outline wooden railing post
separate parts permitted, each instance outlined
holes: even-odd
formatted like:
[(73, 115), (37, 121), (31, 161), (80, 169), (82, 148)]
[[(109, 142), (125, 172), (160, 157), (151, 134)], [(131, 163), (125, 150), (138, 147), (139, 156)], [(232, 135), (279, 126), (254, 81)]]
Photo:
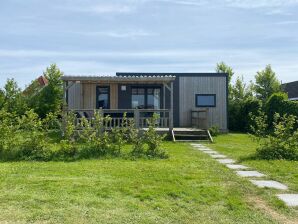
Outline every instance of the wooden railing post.
[(173, 109), (174, 109), (173, 105), (174, 101), (173, 96), (173, 82), (171, 82), (171, 87), (170, 89), (171, 93), (170, 91), (171, 99), (171, 104), (169, 118), (169, 129), (172, 130), (173, 130), (173, 125), (174, 127), (173, 122)]
[(136, 108), (134, 111), (134, 115), (135, 127), (138, 128), (139, 128), (140, 115), (139, 117), (140, 114), (138, 109)]

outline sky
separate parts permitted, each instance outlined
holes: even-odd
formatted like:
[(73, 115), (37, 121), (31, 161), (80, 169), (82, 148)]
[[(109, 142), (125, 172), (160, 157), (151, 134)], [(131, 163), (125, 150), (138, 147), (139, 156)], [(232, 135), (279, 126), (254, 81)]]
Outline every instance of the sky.
[(298, 0), (117, 0), (18, 0), (0, 0), (0, 87), (2, 87), (8, 78), (14, 78), (21, 87), (28, 85), (31, 81), (41, 75), (48, 65), (55, 63), (67, 75), (113, 75), (117, 72), (214, 72), (217, 63), (223, 61), (234, 69), (236, 75), (243, 76), (245, 81), (253, 80), (257, 71), (264, 69), (270, 63), (280, 81), (287, 82), (298, 80)]

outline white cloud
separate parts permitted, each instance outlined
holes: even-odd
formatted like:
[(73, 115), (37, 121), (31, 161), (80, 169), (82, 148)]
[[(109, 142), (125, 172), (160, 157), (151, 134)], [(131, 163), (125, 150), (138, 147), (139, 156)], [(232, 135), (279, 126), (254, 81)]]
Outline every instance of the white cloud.
[(135, 6), (131, 4), (125, 3), (127, 4), (109, 3), (105, 3), (101, 4), (91, 4), (87, 5), (75, 6), (65, 8), (63, 9), (68, 9), (73, 11), (82, 12), (101, 14), (118, 13), (129, 13), (135, 10)]
[(154, 36), (158, 35), (155, 33), (149, 32), (142, 30), (131, 30), (127, 31), (107, 31), (89, 32), (79, 32), (78, 34), (82, 35), (91, 36), (103, 36), (117, 38), (134, 38), (141, 37)]
[(190, 6), (202, 6), (208, 3), (208, 1), (204, 0), (155, 0), (157, 1), (170, 3), (183, 5)]

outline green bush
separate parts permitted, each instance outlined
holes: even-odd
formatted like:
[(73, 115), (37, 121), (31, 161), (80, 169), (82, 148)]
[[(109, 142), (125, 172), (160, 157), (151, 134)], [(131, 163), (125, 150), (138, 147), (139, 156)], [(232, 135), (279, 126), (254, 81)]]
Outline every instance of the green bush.
[(165, 135), (161, 135), (157, 133), (156, 129), (156, 125), (159, 119), (159, 117), (157, 114), (153, 114), (153, 117), (148, 119), (147, 120), (148, 125), (148, 129), (144, 134), (144, 139), (148, 147), (148, 148), (145, 152), (146, 156), (150, 157), (167, 158), (168, 156), (165, 151), (161, 148), (161, 144), (163, 140), (165, 137)]
[(254, 98), (248, 98), (248, 99), (241, 101), (234, 101), (230, 103), (228, 108), (229, 110), (229, 130), (233, 131), (248, 132), (250, 129), (251, 124), (250, 121), (250, 116), (253, 115), (257, 115), (258, 111), (262, 106), (262, 105), (261, 101)]
[[(273, 129), (274, 116), (276, 112), (282, 116), (286, 114), (291, 115), (298, 117), (298, 102), (294, 101), (289, 101), (286, 93), (281, 92), (279, 93), (272, 94), (266, 103), (265, 107), (265, 111), (268, 117), (268, 123), (269, 129)], [(296, 128), (298, 127), (297, 125)]]
[(210, 131), (211, 136), (218, 136), (220, 134), (219, 127), (217, 126), (211, 126), (213, 127), (209, 128), (209, 133)]
[(101, 113), (95, 112), (94, 119), (89, 119), (83, 118), (79, 119), (75, 117), (74, 113), (68, 113), (64, 120), (63, 139), (50, 137), (51, 129), (57, 127), (50, 124), (60, 122), (54, 114), (49, 114), (42, 121), (33, 110), (27, 111), (21, 117), (1, 109), (0, 114), (0, 160), (31, 160), (42, 161), (57, 160), (70, 161), (83, 158), (99, 158), (103, 156), (119, 156), (123, 155), (122, 148), (128, 142), (132, 143), (132, 152), (129, 154), (135, 157), (145, 157), (152, 158), (154, 157), (163, 158), (167, 157), (166, 153), (161, 148), (161, 142), (164, 138), (155, 132), (155, 126), (158, 119), (157, 114), (148, 120), (149, 127), (147, 131), (141, 135), (140, 130), (136, 129), (133, 121), (124, 118), (125, 123), (108, 131), (104, 127), (111, 121), (111, 117), (103, 117)]
[(260, 144), (256, 151), (257, 158), (270, 160), (275, 159), (298, 160), (298, 131), (295, 127), (297, 124), (297, 118), (292, 115), (286, 115), (280, 116), (277, 112), (274, 116), (274, 120), (273, 124), (274, 132), (269, 134), (265, 137), (261, 138), (257, 138)]

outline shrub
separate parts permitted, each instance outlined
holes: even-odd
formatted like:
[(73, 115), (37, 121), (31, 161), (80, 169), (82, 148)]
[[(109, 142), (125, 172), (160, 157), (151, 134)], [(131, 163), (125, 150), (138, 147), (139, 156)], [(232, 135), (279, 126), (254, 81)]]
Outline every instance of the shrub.
[(74, 159), (79, 157), (78, 153), (78, 149), (76, 145), (72, 142), (68, 140), (61, 140), (60, 143), (60, 147), (58, 151), (56, 151), (54, 159), (63, 160), (69, 161), (74, 160)]
[(219, 127), (217, 126), (211, 126), (213, 127), (209, 128), (209, 131), (212, 136), (215, 136), (219, 135), (220, 131), (219, 133)]
[(279, 159), (294, 160), (298, 160), (298, 130), (294, 128), (297, 123), (297, 118), (292, 115), (286, 115), (280, 116), (277, 112), (274, 116), (274, 123), (273, 121), (274, 133), (270, 134), (265, 138), (259, 138), (260, 145), (257, 149), (257, 153), (256, 154), (258, 158), (263, 159)]
[(18, 118), (19, 127), (22, 132), (22, 137), (23, 135), (24, 140), (21, 145), (19, 155), (20, 159), (31, 160), (50, 160), (52, 155), (51, 156), (51, 151), (47, 149), (46, 145), (47, 143), (47, 138), (46, 133), (43, 128), (42, 122), (38, 116), (33, 110), (28, 110), (30, 111), (25, 112), (25, 114)]
[(229, 129), (233, 131), (237, 131), (246, 132), (250, 130), (251, 122), (250, 124), (250, 119), (249, 119), (251, 115), (257, 115), (259, 110), (261, 109), (262, 105), (261, 101), (254, 98), (248, 98), (248, 99), (241, 101), (234, 101), (230, 103), (228, 108), (229, 110)]
[(148, 146), (148, 148), (145, 153), (149, 157), (153, 157), (166, 158), (167, 156), (166, 152), (162, 149), (161, 150), (161, 145), (162, 141), (165, 137), (165, 135), (162, 135), (158, 134), (155, 128), (157, 123), (159, 119), (159, 117), (157, 114), (153, 114), (153, 117), (148, 119), (147, 120), (148, 126), (148, 130), (145, 132), (144, 137), (145, 141)]
[(16, 123), (17, 118), (15, 115), (4, 110), (0, 110), (0, 159), (3, 160), (14, 160), (17, 156), (20, 144), (21, 144), (21, 140), (18, 135), (17, 132), (18, 132), (18, 128), (17, 121)]
[[(286, 114), (291, 115), (298, 117), (298, 102), (293, 101), (289, 101), (288, 98), (287, 94), (282, 92), (278, 93), (272, 94), (266, 103), (265, 107), (265, 111), (268, 117), (268, 123), (269, 129), (273, 129), (274, 116), (276, 112), (282, 116)], [(297, 125), (296, 128), (298, 127)]]

